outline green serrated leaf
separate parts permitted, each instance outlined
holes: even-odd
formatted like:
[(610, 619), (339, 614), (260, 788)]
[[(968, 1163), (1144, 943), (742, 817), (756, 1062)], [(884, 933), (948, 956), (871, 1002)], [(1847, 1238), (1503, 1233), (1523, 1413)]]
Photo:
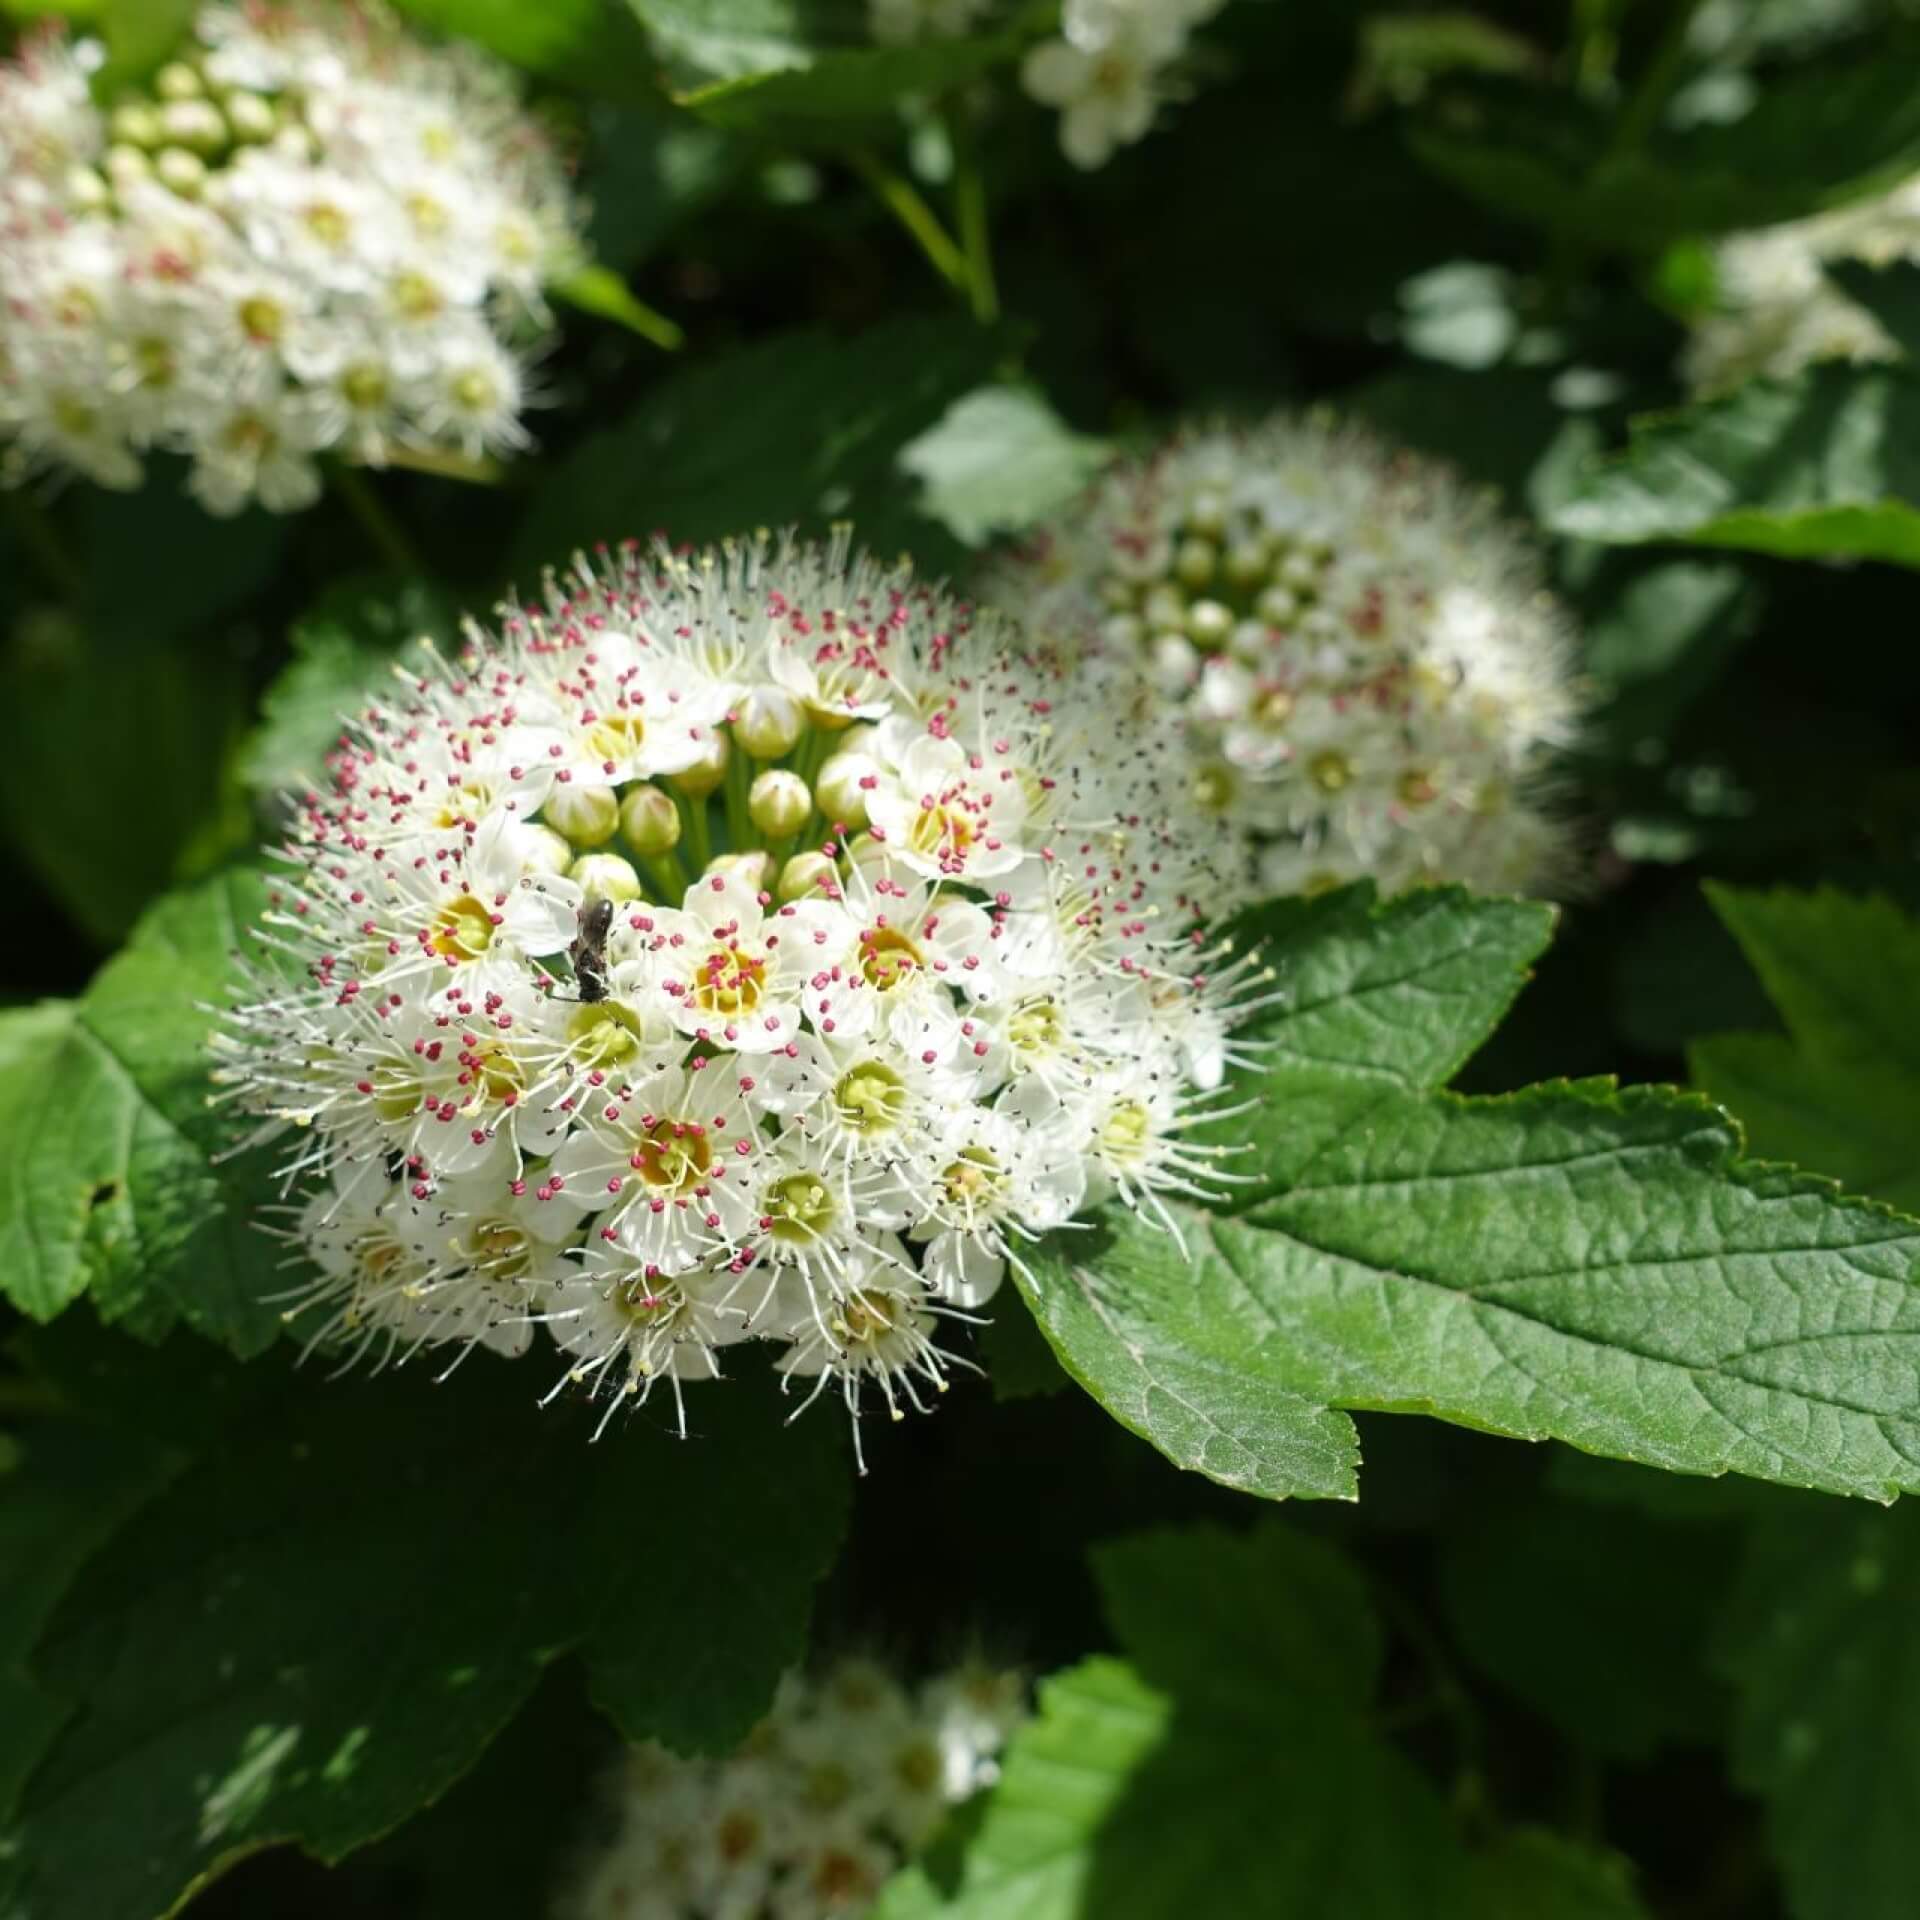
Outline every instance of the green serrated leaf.
[(1562, 534), (1619, 545), (1661, 540), (1743, 549), (1789, 557), (1850, 557), (1920, 567), (1920, 383), (1903, 370), (1822, 365), (1786, 380), (1755, 380), (1720, 399), (1635, 422), (1627, 451), (1594, 465), (1552, 508), (1549, 523)]
[(952, 1886), (914, 1868), (888, 1887), (874, 1920), (1079, 1920), (1164, 1920), (1168, 1914), (1323, 1914), (1347, 1920), (1464, 1920), (1464, 1860), (1436, 1796), (1400, 1756), (1376, 1737), (1363, 1716), (1378, 1656), (1377, 1635), (1361, 1585), (1327, 1550), (1269, 1529), (1244, 1540), (1206, 1530), (1162, 1534), (1100, 1555), (1101, 1582), (1113, 1622), (1136, 1664), (1094, 1658), (1041, 1685), (1039, 1717), (1016, 1738)]
[(1835, 891), (1763, 893), (1710, 885), (1708, 897), (1763, 982), (1788, 1027), (1788, 1035), (1726, 1034), (1696, 1042), (1689, 1056), (1694, 1079), (1741, 1118), (1757, 1151), (1819, 1170), (1910, 1212), (1920, 1211), (1920, 1051), (1911, 1014), (1920, 992), (1920, 923), (1883, 897), (1854, 898)]
[(97, 94), (110, 101), (121, 88), (141, 81), (175, 52), (187, 37), (197, 9), (197, 0), (101, 0), (96, 17), (107, 48), (107, 58), (94, 81)]
[(846, 1480), (839, 1429), (828, 1419), (783, 1432), (763, 1390), (698, 1406), (685, 1444), (638, 1417), (591, 1445), (592, 1412), (572, 1402), (540, 1412), (524, 1370), (481, 1358), (440, 1383), (416, 1368), (289, 1388), (230, 1431), (89, 1566), (54, 1614), (33, 1664), (36, 1681), (80, 1710), (30, 1780), (0, 1859), (0, 1912), (54, 1920), (164, 1911), (237, 1858), (284, 1839), (332, 1860), (376, 1837), (447, 1789), (525, 1701), (546, 1664), (577, 1647), (598, 1699), (630, 1738), (659, 1738), (683, 1750), (725, 1749), (764, 1713), (781, 1672), (804, 1652), (810, 1596), (845, 1522)]
[(259, 1207), (268, 1194), (259, 1155), (213, 1165), (213, 1156), (233, 1140), (211, 1107), (206, 1004), (220, 998), (242, 930), (258, 910), (259, 881), (231, 873), (160, 903), (77, 1003), (35, 1009), (6, 1023), (23, 1070), (7, 1076), (0, 1102), (0, 1140), (10, 1141), (14, 1200), (0, 1225), (10, 1257), (0, 1277), (9, 1298), (33, 1319), (49, 1318), (89, 1288), (102, 1314), (155, 1334), (176, 1317), (243, 1354), (272, 1344), (280, 1322), (270, 1298), (289, 1284), (281, 1249), (258, 1229)]
[(901, 451), (898, 465), (921, 484), (921, 510), (969, 547), (983, 545), (992, 535), (1024, 532), (1071, 502), (1112, 453), (1110, 443), (1067, 428), (1040, 394), (1027, 387), (995, 386), (981, 389), (956, 401), (936, 424)]
[(909, 316), (848, 339), (816, 333), (791, 334), (688, 368), (657, 387), (623, 423), (588, 440), (550, 473), (515, 547), (515, 567), (524, 586), (578, 548), (663, 531), (676, 540), (702, 542), (795, 523), (814, 535), (838, 519), (851, 518), (862, 542), (887, 555), (907, 546), (931, 568), (959, 551), (906, 505), (895, 465), (897, 454), (959, 395), (985, 380), (1005, 344), (1002, 336), (957, 317)]
[[(1310, 901), (1277, 901), (1240, 920), (1229, 932), (1237, 946), (1259, 948), (1278, 1001), (1245, 1030), (1289, 1078), (1290, 1093), (1267, 1103), (1260, 1123), (1263, 1150), (1303, 1164), (1382, 1092), (1440, 1086), (1498, 1023), (1550, 933), (1551, 911), (1530, 903), (1474, 900), (1458, 890), (1417, 891), (1376, 906), (1369, 889), (1360, 886)], [(1164, 1339), (1149, 1325), (1121, 1324), (1083, 1254), (1084, 1235), (1067, 1233), (1036, 1250), (1027, 1273), (1016, 1272), (1023, 1295), (1069, 1373), (1122, 1422), (1177, 1462), (1229, 1486), (1270, 1497), (1354, 1497), (1359, 1450), (1349, 1420), (1300, 1392), (1246, 1349), (1237, 1324), (1222, 1321), (1217, 1341), (1190, 1320)], [(1218, 1142), (1231, 1153), (1239, 1146), (1230, 1123)], [(1183, 1252), (1168, 1238), (1163, 1251), (1177, 1264)]]
[(1666, 1089), (1561, 1082), (1494, 1099), (1432, 1092), (1503, 1009), (1544, 927), (1515, 905), (1440, 894), (1378, 909), (1377, 929), (1339, 924), (1350, 903), (1295, 905), (1276, 917), (1295, 943), (1272, 948), (1275, 978), (1294, 989), (1256, 1032), (1271, 1052), (1241, 1090), (1260, 1103), (1263, 1125), (1234, 1170), (1233, 1219), (1170, 1207), (1173, 1230), (1118, 1209), (1092, 1232), (1057, 1235), (1037, 1250), (1022, 1291), (1072, 1374), (1178, 1463), (1266, 1494), (1350, 1492), (1351, 1441), (1332, 1409), (1420, 1412), (1515, 1438), (1560, 1438), (1590, 1451), (1705, 1475), (1727, 1471), (1882, 1500), (1920, 1484), (1920, 1412), (1912, 1392), (1912, 1356), (1920, 1329), (1920, 1225), (1787, 1169), (1740, 1161), (1737, 1131), (1708, 1103)]
[(1724, 1660), (1739, 1697), (1733, 1749), (1736, 1778), (1768, 1803), (1771, 1832), (1794, 1920), (1908, 1920), (1920, 1878), (1920, 1621), (1913, 1602), (1920, 1585), (1920, 1510), (1904, 1504), (1889, 1515), (1864, 1515), (1839, 1509), (1797, 1514), (1760, 1534), (1725, 1631)]

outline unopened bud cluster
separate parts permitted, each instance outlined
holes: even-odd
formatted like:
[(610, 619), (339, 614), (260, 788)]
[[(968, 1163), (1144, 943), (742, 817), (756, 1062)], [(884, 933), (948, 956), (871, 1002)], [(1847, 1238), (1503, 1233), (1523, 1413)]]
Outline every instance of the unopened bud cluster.
[(311, 1291), (322, 1335), (384, 1352), (475, 1341), (518, 1354), (542, 1326), (566, 1356), (559, 1375), (621, 1403), (716, 1373), (719, 1350), (752, 1337), (779, 1342), (783, 1372), (858, 1401), (873, 1386), (894, 1414), (947, 1384), (941, 1323), (983, 1304), (1023, 1245), (1108, 1195), (1156, 1211), (1163, 1191), (1193, 1192), (1213, 1162), (1183, 1137), (1232, 1056), (1230, 1028), (1260, 992), (1250, 959), (1222, 956), (1200, 925), (1245, 890), (1220, 860), (1163, 729), (1022, 651), (998, 622), (836, 544), (774, 547), (764, 538), (693, 556), (634, 548), (551, 587), (543, 609), (520, 611), (360, 714), (285, 856), (292, 873), (260, 933), (298, 979), (258, 968), (222, 1032), (223, 1078), (267, 1134), (296, 1124), (297, 1238), (323, 1270)]
[(813, 1680), (789, 1675), (770, 1714), (737, 1752), (721, 1760), (685, 1759), (653, 1744), (633, 1749), (610, 1784), (607, 1827), (574, 1868), (554, 1908), (556, 1920), (819, 1920), (831, 1914), (859, 1920), (890, 1876), (928, 1839), (949, 1808), (993, 1782), (998, 1752), (1025, 1718), (1025, 1686), (1019, 1675), (971, 1662), (910, 1690), (874, 1662), (848, 1658)]
[(1190, 800), (1257, 845), (1264, 888), (1294, 894), (1370, 877), (1388, 891), (1426, 880), (1525, 890), (1547, 884), (1562, 858), (1562, 830), (1540, 800), (1541, 777), (1575, 721), (1566, 629), (1529, 550), (1447, 469), (1320, 420), (1279, 419), (1253, 429), (1209, 428), (1180, 433), (1146, 460), (1116, 467), (1063, 519), (994, 571), (987, 595), (1068, 655), (1140, 677), (1140, 697), (1181, 740)]
[(523, 446), (524, 348), (542, 320), (541, 286), (578, 248), (563, 169), (520, 103), (509, 69), (468, 47), (422, 43), (368, 0), (292, 0), (271, 6), (208, 5), (195, 16), (191, 37), (144, 89), (97, 105), (88, 88), (86, 45), (38, 32), (0, 73), (0, 425), (13, 478), (46, 467), (74, 469), (111, 488), (137, 487), (151, 449), (186, 454), (194, 493), (214, 513), (233, 513), (255, 498), (276, 512), (304, 508), (318, 495), (317, 452), (375, 465), (406, 449), (476, 457)]
[(1920, 263), (1920, 176), (1883, 195), (1828, 213), (1728, 237), (1714, 249), (1714, 307), (1696, 326), (1686, 354), (1686, 377), (1697, 392), (1717, 395), (1756, 375), (1788, 376), (1813, 363), (1830, 360), (1865, 362), (1898, 358), (1899, 346), (1874, 315), (1844, 292), (1826, 269), (1849, 260), (1880, 268), (1896, 262)]

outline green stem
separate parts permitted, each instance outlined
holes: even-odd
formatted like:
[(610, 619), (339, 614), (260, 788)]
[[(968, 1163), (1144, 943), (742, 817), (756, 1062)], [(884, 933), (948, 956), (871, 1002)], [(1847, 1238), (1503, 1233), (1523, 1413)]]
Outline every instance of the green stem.
[(84, 596), (87, 582), (83, 569), (67, 548), (52, 518), (25, 493), (9, 489), (0, 495), (5, 500), (8, 514), (22, 543), (50, 585), (64, 598), (78, 600)]
[(1684, 69), (1692, 23), (1705, 0), (1676, 0), (1662, 40), (1623, 109), (1610, 146), (1610, 157), (1617, 157), (1636, 151), (1652, 133)]
[(1476, 1819), (1488, 1809), (1483, 1736), (1479, 1713), (1447, 1650), (1419, 1610), (1384, 1583), (1377, 1590), (1382, 1608), (1396, 1629), (1418, 1653), (1427, 1668), (1432, 1687), (1432, 1705), (1448, 1719), (1455, 1735), (1457, 1766), (1454, 1785), (1455, 1810), (1466, 1819)]
[(956, 104), (947, 117), (955, 159), (954, 193), (956, 221), (967, 270), (967, 289), (974, 317), (981, 325), (991, 325), (999, 319), (1000, 308), (991, 250), (985, 183), (977, 148), (963, 107)]
[(417, 577), (427, 572), (402, 525), (380, 501), (377, 491), (358, 468), (343, 462), (331, 462), (328, 471), (336, 493), (354, 515), (383, 559), (397, 570)]
[(689, 863), (690, 873), (696, 875), (705, 869), (712, 856), (708, 816), (708, 800), (704, 797), (694, 799), (676, 792), (675, 799), (683, 820), (682, 859)]
[(753, 775), (749, 757), (736, 739), (727, 764), (724, 787), (724, 802), (730, 852), (750, 851), (757, 839), (749, 813), (749, 790)]
[(918, 190), (907, 180), (865, 149), (854, 148), (847, 152), (848, 162), (919, 245), (936, 272), (956, 291), (971, 298), (968, 260)]

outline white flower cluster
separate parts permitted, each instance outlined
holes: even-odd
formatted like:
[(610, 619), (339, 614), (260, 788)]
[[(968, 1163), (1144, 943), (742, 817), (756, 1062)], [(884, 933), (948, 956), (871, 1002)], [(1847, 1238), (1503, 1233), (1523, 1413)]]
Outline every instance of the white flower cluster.
[(1191, 795), (1225, 824), (1258, 840), (1263, 889), (1296, 894), (1370, 876), (1387, 892), (1424, 880), (1527, 890), (1549, 882), (1564, 853), (1562, 828), (1540, 801), (1541, 775), (1576, 719), (1567, 630), (1528, 548), (1448, 469), (1323, 420), (1280, 418), (1249, 429), (1210, 427), (1179, 432), (1146, 460), (1111, 469), (1065, 518), (992, 573), (985, 593), (1049, 644), (1144, 674), (1153, 700), (1180, 717)]
[(520, 1353), (540, 1323), (569, 1357), (561, 1376), (624, 1401), (717, 1372), (718, 1349), (757, 1336), (783, 1344), (783, 1372), (837, 1387), (853, 1412), (871, 1384), (894, 1414), (946, 1385), (939, 1323), (983, 1304), (1020, 1246), (1107, 1195), (1154, 1210), (1163, 1191), (1193, 1192), (1213, 1162), (1183, 1139), (1232, 1055), (1230, 1026), (1259, 990), (1251, 958), (1224, 959), (1196, 927), (1234, 895), (1160, 734), (1015, 647), (999, 623), (835, 543), (771, 547), (764, 537), (691, 558), (632, 546), (472, 643), (462, 666), (430, 662), (400, 700), (361, 712), (285, 855), (293, 874), (261, 932), (302, 977), (256, 971), (219, 1039), (230, 1093), (271, 1132), (298, 1124), (291, 1174), (305, 1190), (295, 1236), (319, 1264), (325, 1333), (383, 1353), (454, 1341)]
[(1064, 0), (1059, 36), (1030, 49), (1022, 65), (1022, 84), (1038, 103), (1061, 110), (1061, 149), (1075, 165), (1089, 170), (1103, 166), (1117, 148), (1145, 137), (1162, 105), (1170, 98), (1169, 75), (1183, 57), (1191, 30), (1217, 13), (1226, 0)]
[(211, 511), (230, 514), (256, 498), (275, 512), (302, 509), (319, 493), (318, 451), (376, 465), (400, 448), (480, 454), (523, 446), (524, 339), (542, 318), (541, 286), (578, 246), (560, 162), (521, 106), (510, 70), (469, 47), (425, 45), (370, 5), (344, 0), (277, 0), (273, 6), (210, 4), (195, 17), (192, 41), (156, 75), (152, 92), (103, 110), (91, 100), (82, 53), (60, 36), (36, 35), (0, 73), (0, 426), (15, 478), (43, 467), (76, 469), (108, 487), (137, 487), (149, 448), (190, 456), (192, 491)]
[(1786, 376), (1822, 360), (1876, 361), (1899, 357), (1897, 345), (1868, 310), (1845, 294), (1825, 270), (1830, 262), (1859, 261), (1878, 268), (1899, 261), (1920, 263), (1920, 176), (1884, 195), (1826, 214), (1733, 236), (1715, 249), (1715, 308), (1696, 327), (1686, 353), (1685, 377), (1697, 393), (1718, 395), (1757, 375)]
[(970, 33), (985, 13), (991, 0), (868, 0), (869, 30), (874, 40), (883, 45), (903, 45), (963, 37)]
[(612, 1829), (576, 1866), (553, 1909), (560, 1920), (855, 1920), (952, 1807), (993, 1781), (998, 1751), (1025, 1718), (1025, 1686), (1020, 1676), (973, 1663), (944, 1674), (911, 1693), (879, 1665), (848, 1658), (814, 1681), (789, 1675), (771, 1713), (738, 1752), (721, 1761), (683, 1759), (654, 1744), (632, 1750), (612, 1786)]

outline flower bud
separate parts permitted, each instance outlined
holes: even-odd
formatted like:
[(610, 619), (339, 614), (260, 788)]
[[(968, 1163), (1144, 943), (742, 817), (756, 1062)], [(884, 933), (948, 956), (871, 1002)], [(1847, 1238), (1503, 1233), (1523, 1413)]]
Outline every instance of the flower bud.
[(621, 801), (619, 815), (621, 831), (631, 848), (643, 857), (654, 858), (671, 852), (681, 837), (682, 823), (679, 811), (670, 797), (658, 787), (643, 783), (629, 789)]
[(618, 854), (605, 852), (583, 854), (571, 864), (568, 876), (582, 886), (587, 894), (621, 904), (641, 897), (642, 889), (638, 875), (632, 865)]
[(207, 174), (204, 162), (196, 155), (180, 147), (168, 147), (161, 150), (154, 160), (154, 174), (161, 184), (183, 199), (197, 199), (204, 190)]
[(191, 65), (176, 61), (163, 65), (155, 75), (153, 83), (155, 92), (162, 101), (185, 101), (199, 98), (204, 90), (200, 74)]
[(755, 891), (765, 891), (772, 873), (772, 856), (763, 850), (724, 853), (714, 857), (703, 870), (704, 875), (737, 878)]
[(82, 214), (99, 212), (109, 204), (110, 194), (106, 181), (90, 167), (76, 166), (68, 170), (64, 183), (67, 204), (74, 211)]
[(562, 835), (546, 825), (534, 824), (526, 827), (523, 842), (527, 864), (532, 871), (557, 876), (565, 875), (575, 856), (573, 847)]
[(727, 736), (723, 730), (712, 730), (703, 745), (701, 757), (685, 768), (664, 777), (675, 790), (696, 801), (704, 799), (717, 790), (724, 780), (730, 754)]
[(1189, 537), (1180, 543), (1175, 555), (1175, 574), (1183, 584), (1194, 589), (1204, 588), (1212, 580), (1218, 556), (1217, 550), (1209, 540)]
[(771, 839), (782, 839), (798, 833), (813, 812), (813, 797), (806, 784), (798, 775), (784, 769), (769, 769), (755, 778), (749, 793), (748, 814), (756, 828)]
[(226, 118), (235, 139), (242, 142), (262, 142), (270, 139), (279, 124), (273, 105), (260, 95), (243, 91), (227, 94), (223, 102)]
[(1217, 651), (1225, 645), (1234, 625), (1232, 613), (1223, 603), (1212, 600), (1197, 600), (1187, 611), (1185, 626), (1187, 634), (1197, 646), (1207, 651)]
[(218, 109), (205, 99), (191, 98), (170, 101), (160, 109), (160, 121), (166, 141), (188, 148), (204, 157), (215, 153), (227, 145), (229, 138), (227, 124)]
[(806, 717), (798, 701), (778, 687), (762, 686), (751, 689), (737, 705), (730, 728), (734, 741), (756, 760), (775, 760), (791, 751), (806, 729)]
[(782, 901), (793, 901), (814, 893), (823, 883), (834, 879), (837, 871), (834, 859), (824, 853), (813, 851), (793, 855), (781, 869), (776, 891)]
[(563, 835), (577, 848), (595, 848), (610, 840), (619, 825), (619, 804), (609, 788), (556, 784), (542, 807), (544, 822)]
[(104, 162), (107, 177), (114, 187), (122, 190), (152, 177), (152, 166), (146, 154), (140, 148), (127, 144), (116, 144), (108, 148)]
[(164, 142), (165, 134), (158, 110), (145, 102), (130, 102), (115, 108), (109, 123), (111, 139), (116, 143), (144, 150), (158, 147)]
[(878, 780), (878, 764), (864, 752), (854, 750), (835, 753), (821, 767), (815, 782), (816, 801), (823, 815), (829, 822), (851, 829), (863, 828), (868, 822), (866, 797)]

